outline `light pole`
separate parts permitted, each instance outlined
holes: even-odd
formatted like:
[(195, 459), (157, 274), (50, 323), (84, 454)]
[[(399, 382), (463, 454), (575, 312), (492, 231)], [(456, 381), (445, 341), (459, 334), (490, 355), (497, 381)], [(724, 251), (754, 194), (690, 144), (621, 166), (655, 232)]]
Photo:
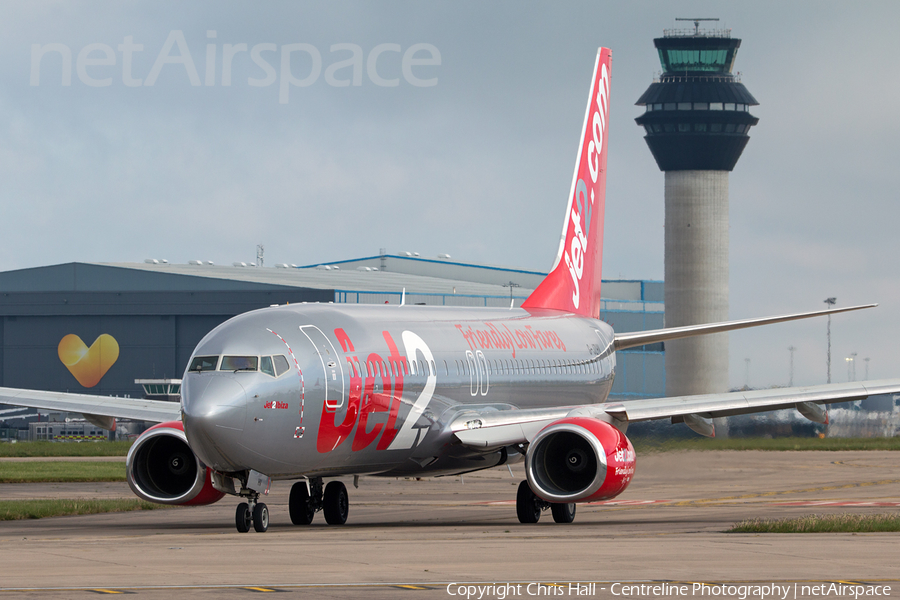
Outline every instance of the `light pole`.
[(745, 388), (749, 390), (749, 379), (750, 365), (751, 359), (749, 358), (745, 358)]
[(520, 287), (520, 285), (511, 281), (510, 282), (506, 284), (502, 284), (503, 287), (509, 287), (510, 291), (510, 301), (511, 299), (510, 308), (514, 307), (513, 306), (513, 288)]
[[(829, 313), (827, 323), (827, 383), (831, 384), (831, 316)], [(823, 301), (830, 308), (836, 304), (836, 297), (829, 297)]]
[(849, 357), (845, 358), (848, 368), (848, 382), (855, 381), (856, 379), (855, 358), (858, 354), (856, 352), (852, 352)]
[(865, 380), (868, 381), (869, 379), (869, 363), (870, 359), (871, 358), (867, 357), (863, 359), (865, 363)]
[(793, 387), (794, 369), (794, 353), (796, 349), (793, 345), (788, 348), (790, 355), (790, 360), (789, 383), (789, 387)]

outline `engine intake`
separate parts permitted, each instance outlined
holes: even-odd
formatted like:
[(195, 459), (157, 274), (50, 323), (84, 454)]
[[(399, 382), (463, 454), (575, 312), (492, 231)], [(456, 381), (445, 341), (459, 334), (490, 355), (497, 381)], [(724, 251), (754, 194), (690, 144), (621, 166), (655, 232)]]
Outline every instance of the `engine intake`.
[(198, 459), (189, 446), (181, 422), (175, 421), (154, 426), (142, 434), (131, 447), (126, 460), (127, 480), (132, 490), (138, 497), (154, 503), (176, 505), (193, 505), (210, 504), (222, 498), (224, 494), (212, 487), (211, 470)]
[(624, 434), (605, 421), (586, 417), (565, 418), (552, 424), (542, 430), (530, 444), (526, 458), (526, 470), (528, 481), (534, 493), (547, 502), (564, 503), (596, 501), (612, 498), (624, 491), (633, 477), (635, 465), (635, 455), (632, 444)]

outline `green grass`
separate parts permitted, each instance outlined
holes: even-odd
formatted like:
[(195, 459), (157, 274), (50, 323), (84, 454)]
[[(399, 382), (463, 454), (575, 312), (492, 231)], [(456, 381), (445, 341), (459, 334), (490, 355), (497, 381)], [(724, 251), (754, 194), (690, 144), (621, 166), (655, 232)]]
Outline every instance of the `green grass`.
[(650, 438), (631, 439), (638, 454), (685, 450), (754, 450), (777, 451), (838, 451), (861, 450), (883, 450), (900, 451), (900, 438), (826, 438), (790, 437), (769, 439), (765, 438), (696, 438), (664, 440)]
[(109, 442), (105, 441), (97, 442), (68, 442), (64, 443), (60, 442), (37, 441), (33, 442), (4, 443), (0, 445), (0, 457), (87, 457), (110, 456), (126, 456), (132, 442), (126, 441)]
[(139, 510), (152, 510), (164, 507), (137, 499), (86, 500), (62, 499), (58, 500), (45, 499), (47, 500), (0, 500), (0, 521), (27, 519), (36, 519), (56, 516), (93, 514)]
[(900, 514), (887, 514), (865, 515), (844, 513), (842, 514), (820, 515), (812, 514), (797, 518), (773, 519), (758, 519), (746, 520), (736, 524), (725, 533), (789, 533), (866, 532), (900, 532)]
[(0, 461), (0, 483), (65, 482), (117, 482), (126, 480), (126, 466), (124, 462), (62, 462), (44, 461), (12, 462)]

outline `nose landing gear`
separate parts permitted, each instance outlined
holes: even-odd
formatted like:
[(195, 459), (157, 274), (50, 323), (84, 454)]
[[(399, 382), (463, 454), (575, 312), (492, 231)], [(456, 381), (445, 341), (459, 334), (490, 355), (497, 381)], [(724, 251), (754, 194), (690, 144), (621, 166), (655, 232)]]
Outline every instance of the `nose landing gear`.
[(235, 517), (236, 530), (241, 533), (245, 533), (249, 531), (252, 524), (254, 530), (261, 533), (267, 531), (269, 523), (269, 512), (266, 504), (258, 501), (259, 493), (249, 497), (249, 502), (242, 502), (237, 507)]
[(339, 481), (331, 481), (323, 488), (322, 478), (310, 478), (308, 482), (302, 481), (295, 483), (290, 491), (289, 508), (292, 523), (296, 525), (306, 525), (311, 523), (316, 512), (322, 509), (327, 523), (333, 525), (344, 524), (348, 518), (349, 510), (349, 497), (345, 485)]

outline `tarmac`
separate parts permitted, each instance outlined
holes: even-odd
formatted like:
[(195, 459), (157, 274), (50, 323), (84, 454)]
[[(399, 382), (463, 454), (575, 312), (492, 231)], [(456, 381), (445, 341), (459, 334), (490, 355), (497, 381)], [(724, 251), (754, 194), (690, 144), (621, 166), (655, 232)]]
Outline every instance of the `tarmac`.
[[(460, 477), (413, 480), (363, 477), (358, 490), (347, 480), (351, 501), (349, 521), (343, 526), (327, 526), (319, 513), (311, 526), (292, 526), (286, 505), (291, 482), (275, 482), (265, 500), (271, 511), (269, 532), (238, 534), (234, 527), (235, 498), (227, 498), (208, 507), (179, 507), (150, 511), (0, 522), (0, 598), (93, 598), (100, 594), (135, 594), (144, 599), (192, 597), (240, 598), (264, 592), (319, 598), (525, 598), (542, 596), (594, 598), (741, 597), (750, 598), (848, 596), (877, 592), (887, 597), (900, 595), (900, 533), (850, 534), (725, 534), (734, 523), (747, 519), (794, 517), (814, 513), (897, 513), (900, 509), (900, 454), (889, 452), (829, 452), (693, 451), (638, 455), (635, 480), (615, 501), (578, 506), (575, 524), (555, 524), (547, 511), (537, 525), (518, 524), (514, 503), (516, 487), (524, 475), (521, 465), (475, 473)], [(126, 484), (47, 484), (0, 484), (0, 499), (133, 497)]]

